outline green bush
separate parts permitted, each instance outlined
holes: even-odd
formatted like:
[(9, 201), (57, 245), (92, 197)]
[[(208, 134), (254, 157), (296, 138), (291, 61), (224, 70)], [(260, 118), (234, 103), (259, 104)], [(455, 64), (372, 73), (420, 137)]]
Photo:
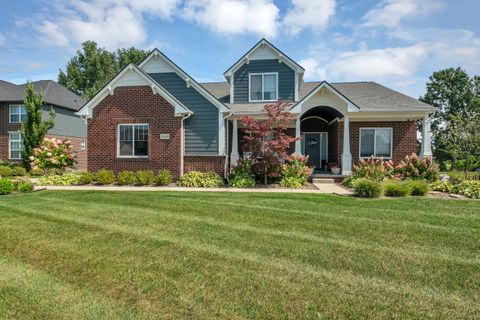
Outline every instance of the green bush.
[(384, 189), (384, 194), (389, 197), (404, 197), (409, 195), (410, 191), (410, 187), (409, 183), (405, 181), (391, 180), (386, 180), (383, 185)]
[(0, 166), (0, 177), (13, 176), (14, 174), (14, 173), (13, 169), (7, 166)]
[(95, 178), (94, 180), (97, 184), (102, 185), (106, 185), (111, 184), (115, 182), (115, 175), (113, 171), (105, 169), (101, 169), (95, 173)]
[(342, 185), (348, 188), (354, 188), (354, 184), (358, 178), (357, 178), (354, 176), (350, 176), (348, 177), (343, 179), (342, 181)]
[(256, 182), (254, 178), (252, 176), (245, 173), (235, 173), (237, 174), (232, 174), (229, 179), (229, 185), (233, 187), (240, 188), (250, 188), (255, 186)]
[(0, 195), (4, 195), (9, 194), (14, 191), (14, 185), (11, 180), (7, 179), (4, 179), (0, 178)]
[(305, 185), (306, 182), (307, 181), (302, 178), (290, 176), (291, 177), (282, 177), (280, 184), (282, 187), (289, 188), (300, 188)]
[(381, 183), (374, 180), (370, 180), (366, 178), (357, 179), (354, 185), (354, 189), (358, 196), (366, 198), (377, 198), (381, 196), (382, 196), (383, 190), (382, 185)]
[(16, 166), (12, 168), (13, 171), (13, 175), (16, 176), (25, 176), (27, 173), (25, 168), (20, 166)]
[(80, 179), (80, 175), (71, 173), (66, 173), (68, 174), (60, 175), (48, 175), (41, 177), (37, 183), (37, 185), (42, 186), (64, 186), (77, 185)]
[(451, 192), (453, 185), (451, 182), (447, 181), (437, 181), (430, 184), (430, 186), (431, 190), (435, 191), (444, 192)]
[(152, 170), (140, 170), (142, 171), (137, 171), (136, 175), (137, 177), (137, 184), (140, 185), (149, 185), (153, 184), (155, 178), (154, 173)]
[(34, 187), (34, 186), (30, 179), (26, 177), (22, 177), (14, 180), (13, 182), (15, 190), (19, 192), (28, 192), (33, 191)]
[(90, 172), (82, 172), (79, 174), (79, 178), (78, 185), (82, 185), (91, 184), (94, 179), (94, 175)]
[(462, 195), (466, 197), (476, 199), (480, 199), (480, 181), (471, 180), (467, 180), (455, 185), (453, 185), (451, 192), (453, 193)]
[(456, 184), (462, 183), (465, 179), (464, 173), (458, 172), (453, 172), (449, 174), (449, 182), (455, 185)]
[(117, 176), (117, 183), (120, 185), (135, 185), (137, 182), (137, 176), (135, 172), (131, 171), (121, 171)]
[(307, 183), (307, 180), (310, 175), (312, 171), (307, 165), (308, 157), (296, 155), (291, 155), (289, 161), (289, 162), (282, 166), (281, 175), (281, 179), (280, 184), (282, 187), (295, 188), (300, 188)]
[(29, 173), (32, 176), (42, 176), (44, 175), (44, 171), (42, 169), (38, 168), (32, 168)]
[(173, 178), (171, 172), (167, 169), (161, 169), (163, 170), (159, 170), (157, 175), (155, 178), (155, 183), (158, 185), (163, 186), (168, 185), (173, 182)]
[(417, 180), (419, 181), (410, 181), (408, 182), (410, 187), (410, 194), (413, 196), (423, 196), (427, 195), (429, 191), (429, 187), (427, 183), (423, 181)]
[(206, 173), (195, 171), (190, 171), (181, 177), (180, 182), (179, 180), (179, 185), (185, 187), (201, 187), (208, 188), (219, 187), (224, 185), (224, 181), (219, 175), (214, 172), (206, 172)]

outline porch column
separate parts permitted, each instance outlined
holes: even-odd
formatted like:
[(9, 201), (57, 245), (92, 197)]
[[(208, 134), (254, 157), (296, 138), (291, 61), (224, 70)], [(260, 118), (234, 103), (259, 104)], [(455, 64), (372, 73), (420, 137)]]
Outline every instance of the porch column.
[(431, 119), (427, 113), (424, 118), (422, 128), (422, 140), (420, 156), (421, 158), (426, 157), (432, 157), (433, 153), (432, 154), (431, 143)]
[(233, 119), (232, 139), (232, 146), (231, 144), (232, 150), (230, 156), (230, 165), (232, 166), (236, 166), (238, 162), (239, 158), (238, 145), (238, 128), (237, 119)]
[(295, 153), (299, 155), (302, 153), (301, 148), (301, 142), (299, 138), (301, 137), (301, 124), (300, 115), (296, 120), (296, 129), (295, 136), (298, 140), (295, 141)]
[(349, 118), (346, 116), (344, 116), (344, 120), (343, 141), (343, 150), (341, 159), (342, 163), (341, 162), (342, 175), (350, 175), (352, 171), (352, 158), (350, 149), (349, 128)]

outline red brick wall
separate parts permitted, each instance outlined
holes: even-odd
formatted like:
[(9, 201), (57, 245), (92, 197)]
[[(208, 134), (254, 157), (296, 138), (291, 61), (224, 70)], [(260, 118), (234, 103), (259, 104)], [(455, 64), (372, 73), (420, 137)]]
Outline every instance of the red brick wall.
[[(181, 161), (181, 117), (174, 117), (174, 108), (158, 94), (153, 94), (151, 88), (147, 86), (139, 87), (120, 87), (115, 89), (114, 95), (109, 95), (93, 109), (93, 115), (88, 124), (88, 170), (96, 171), (102, 168), (107, 168), (118, 172), (124, 170), (141, 170), (150, 169), (155, 171), (165, 168), (169, 169), (175, 178), (179, 178)], [(122, 123), (149, 123), (149, 158), (117, 158), (117, 126)], [(160, 140), (160, 133), (170, 133), (170, 140)]]
[(190, 171), (198, 171), (203, 172), (212, 171), (218, 173), (222, 177), (224, 177), (225, 167), (225, 163), (227, 160), (225, 156), (204, 156), (186, 155), (184, 158), (184, 172), (186, 173)]

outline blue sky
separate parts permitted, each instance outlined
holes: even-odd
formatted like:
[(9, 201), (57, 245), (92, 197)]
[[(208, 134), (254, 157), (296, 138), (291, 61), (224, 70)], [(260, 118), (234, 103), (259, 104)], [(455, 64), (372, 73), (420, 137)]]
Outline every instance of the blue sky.
[(18, 1), (0, 0), (0, 79), (20, 83), (26, 80), (56, 79), (58, 72), (75, 53), (83, 41), (92, 40), (109, 49), (132, 46), (150, 49), (157, 47), (199, 81), (223, 81), (223, 72), (261, 38), (265, 37), (306, 69), (305, 80), (350, 81), (376, 81), (415, 97), (424, 93), (426, 80), (433, 71), (452, 66), (464, 67), (470, 74), (480, 74), (480, 23), (477, 16), (480, 11), (480, 0), (385, 0), (381, 1), (313, 0), (105, 0), (79, 0), (71, 1), (49, 0)]

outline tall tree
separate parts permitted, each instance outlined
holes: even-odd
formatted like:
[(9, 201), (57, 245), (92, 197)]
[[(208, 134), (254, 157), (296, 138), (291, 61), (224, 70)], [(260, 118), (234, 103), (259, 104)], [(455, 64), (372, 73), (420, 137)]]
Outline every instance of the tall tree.
[(449, 126), (455, 126), (459, 117), (466, 118), (475, 118), (480, 116), (480, 77), (476, 76), (471, 78), (462, 68), (450, 68), (434, 72), (427, 83), (427, 93), (419, 99), (438, 108), (433, 114), (432, 127), (434, 154), (438, 159), (453, 159), (453, 155), (449, 151), (447, 146), (452, 144), (448, 142), (451, 137), (448, 133)]
[(87, 41), (82, 44), (81, 50), (78, 50), (76, 56), (71, 59), (67, 64), (66, 71), (60, 70), (58, 77), (59, 83), (87, 100), (91, 98), (124, 67), (130, 63), (137, 64), (147, 56), (148, 52), (144, 50), (137, 49), (132, 47), (127, 49), (119, 49), (115, 52), (111, 52), (103, 48), (98, 47), (97, 43), (93, 41)]
[(48, 120), (43, 120), (42, 114), (43, 104), (43, 95), (40, 93), (36, 93), (32, 83), (28, 81), (26, 88), (24, 103), (26, 109), (27, 117), (26, 123), (22, 121), (20, 131), (23, 141), (23, 147), (21, 153), (22, 161), (25, 168), (29, 171), (30, 169), (30, 158), (34, 153), (34, 149), (39, 147), (48, 131), (54, 127), (55, 121), (55, 113), (52, 107), (50, 111)]

